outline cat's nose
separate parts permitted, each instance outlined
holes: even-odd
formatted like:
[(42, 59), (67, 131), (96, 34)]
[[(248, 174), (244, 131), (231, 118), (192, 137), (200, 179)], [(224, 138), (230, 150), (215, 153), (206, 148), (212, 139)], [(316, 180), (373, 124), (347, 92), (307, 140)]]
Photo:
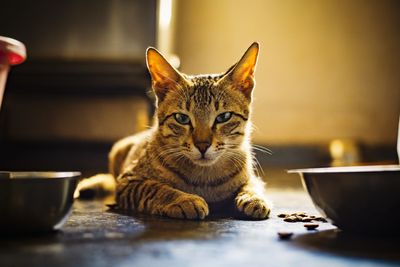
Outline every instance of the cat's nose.
[(204, 157), (204, 155), (205, 153), (210, 146), (212, 144), (209, 142), (196, 142), (195, 145)]

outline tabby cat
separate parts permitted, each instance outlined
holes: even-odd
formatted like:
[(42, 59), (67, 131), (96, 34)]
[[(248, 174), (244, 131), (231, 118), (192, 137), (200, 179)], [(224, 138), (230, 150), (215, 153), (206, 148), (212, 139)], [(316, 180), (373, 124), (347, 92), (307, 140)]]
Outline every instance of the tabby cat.
[(258, 43), (253, 43), (238, 62), (222, 75), (201, 75), (191, 76), (183, 74), (170, 65), (164, 57), (154, 48), (148, 48), (146, 55), (148, 69), (151, 75), (152, 87), (156, 96), (156, 112), (154, 125), (149, 130), (121, 140), (114, 145), (109, 155), (111, 173), (116, 179), (117, 188), (116, 193), (118, 206), (123, 209), (132, 210), (143, 213), (166, 216), (174, 218), (203, 219), (209, 214), (211, 206), (218, 207), (218, 203), (224, 203), (218, 208), (227, 209), (224, 205), (233, 207), (236, 212), (246, 217), (256, 219), (266, 219), (270, 211), (264, 193), (264, 186), (259, 177), (254, 174), (250, 142), (251, 120), (250, 122), (252, 92), (255, 85), (254, 75), (259, 49)]

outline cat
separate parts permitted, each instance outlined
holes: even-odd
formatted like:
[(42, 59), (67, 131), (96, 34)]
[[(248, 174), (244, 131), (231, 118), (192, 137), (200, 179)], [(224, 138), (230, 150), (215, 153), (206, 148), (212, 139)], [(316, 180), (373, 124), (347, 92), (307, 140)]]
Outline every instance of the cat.
[(269, 205), (265, 197), (264, 183), (254, 174), (250, 141), (251, 123), (250, 116), (253, 89), (255, 85), (254, 75), (259, 51), (259, 44), (255, 42), (247, 50), (240, 60), (223, 74), (215, 75), (199, 75), (189, 76), (178, 71), (154, 48), (148, 48), (146, 52), (146, 62), (151, 78), (152, 88), (156, 97), (156, 109), (153, 127), (145, 131), (118, 141), (112, 148), (109, 154), (109, 168), (116, 181), (116, 200), (119, 208), (136, 211), (141, 213), (186, 219), (203, 219), (211, 213), (209, 207), (221, 203), (231, 206), (239, 214), (251, 219), (267, 219), (270, 212)]

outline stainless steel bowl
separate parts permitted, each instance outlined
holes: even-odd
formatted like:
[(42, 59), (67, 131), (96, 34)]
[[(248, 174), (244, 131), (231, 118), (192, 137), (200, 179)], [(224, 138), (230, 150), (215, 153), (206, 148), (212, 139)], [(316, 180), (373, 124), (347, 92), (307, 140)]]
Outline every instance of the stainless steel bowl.
[(73, 195), (81, 173), (79, 172), (0, 172), (0, 232), (5, 233), (15, 232), (19, 233), (32, 232), (45, 232), (57, 230), (62, 226), (67, 219), (73, 203)]
[(333, 224), (344, 230), (349, 232), (370, 233), (387, 233), (400, 234), (399, 222), (400, 216), (400, 165), (383, 165), (377, 166), (338, 167), (290, 170), (289, 173), (299, 173), (302, 178), (303, 186), (308, 192), (314, 204), (320, 212), (329, 218)]

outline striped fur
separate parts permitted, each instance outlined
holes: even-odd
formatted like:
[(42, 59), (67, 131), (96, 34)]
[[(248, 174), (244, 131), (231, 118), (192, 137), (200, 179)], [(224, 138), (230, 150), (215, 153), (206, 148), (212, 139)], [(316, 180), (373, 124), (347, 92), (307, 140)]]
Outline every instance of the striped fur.
[[(117, 202), (121, 208), (149, 214), (161, 215), (175, 218), (204, 219), (209, 213), (209, 205), (232, 199), (231, 203), (237, 211), (250, 218), (263, 219), (268, 218), (269, 210), (264, 193), (264, 187), (260, 179), (254, 174), (250, 147), (250, 115), (251, 93), (254, 86), (254, 73), (258, 52), (258, 44), (254, 43), (246, 52), (242, 59), (224, 74), (188, 76), (177, 71), (154, 49), (150, 48), (147, 52), (147, 63), (152, 79), (153, 89), (157, 97), (157, 107), (154, 125), (149, 130), (121, 140), (114, 145), (109, 155), (110, 171), (117, 180)], [(229, 120), (218, 123), (216, 117), (229, 111)], [(176, 113), (187, 115), (182, 124), (176, 117)]]

